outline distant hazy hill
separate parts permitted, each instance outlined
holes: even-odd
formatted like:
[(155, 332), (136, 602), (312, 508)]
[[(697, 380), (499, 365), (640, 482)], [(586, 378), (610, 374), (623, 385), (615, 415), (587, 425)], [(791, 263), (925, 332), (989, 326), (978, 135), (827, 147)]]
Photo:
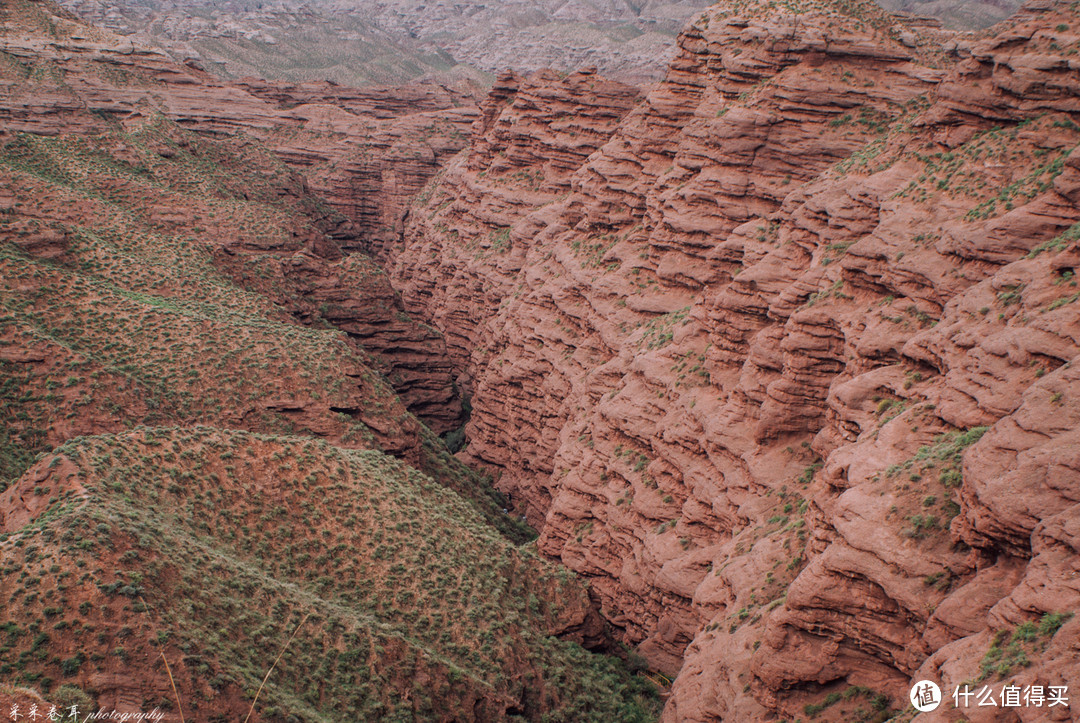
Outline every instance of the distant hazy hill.
[(663, 72), (679, 29), (709, 0), (672, 0), (668, 2), (601, 0), (594, 2), (555, 0), (469, 0), (442, 5), (417, 0), (347, 0), (256, 2), (209, 2), (205, 0), (146, 0), (124, 3), (101, 0), (63, 0), (62, 4), (92, 22), (165, 48), (176, 58), (198, 57), (209, 70), (226, 77), (257, 76), (297, 81), (328, 79), (352, 85), (401, 83), (425, 75), (478, 80), (509, 66), (521, 71), (549, 67), (568, 70), (594, 64), (609, 76), (638, 81), (657, 79)]
[(1008, 17), (1022, 4), (1020, 0), (877, 0), (883, 7), (892, 12), (901, 12), (940, 18), (945, 26), (954, 29), (979, 29), (987, 27)]
[[(137, 44), (151, 44), (166, 49), (177, 61), (196, 57), (209, 71), (226, 78), (250, 76), (301, 81), (330, 79), (345, 85), (398, 84), (426, 75), (447, 73), (457, 62), (445, 52), (424, 50), (409, 42), (406, 36), (383, 31), (363, 17), (347, 14), (316, 14), (295, 3), (210, 3), (199, 0), (162, 1), (153, 0), (137, 3), (112, 3), (95, 0), (66, 0), (62, 4), (93, 23), (132, 37)], [(454, 74), (483, 80), (482, 75), (461, 65)]]
[[(345, 85), (398, 84), (425, 76), (447, 81), (487, 84), (490, 75), (506, 68), (527, 71), (548, 67), (567, 71), (593, 65), (610, 77), (639, 83), (660, 78), (680, 28), (710, 2), (706, 0), (466, 0), (452, 3), (433, 3), (420, 0), (279, 0), (275, 2), (188, 0), (143, 0), (121, 3), (110, 0), (62, 0), (62, 4), (90, 21), (167, 50), (176, 59), (198, 58), (209, 71), (227, 78), (253, 76), (301, 82), (328, 79)], [(1017, 0), (879, 0), (886, 10), (939, 17), (947, 27), (962, 29), (984, 28), (1010, 15), (1021, 3)]]

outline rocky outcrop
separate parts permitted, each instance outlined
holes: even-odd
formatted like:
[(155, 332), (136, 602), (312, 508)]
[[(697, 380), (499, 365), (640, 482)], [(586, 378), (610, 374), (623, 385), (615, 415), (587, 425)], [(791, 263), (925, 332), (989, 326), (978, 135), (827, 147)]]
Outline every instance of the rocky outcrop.
[[(310, 253), (301, 252), (281, 259), (282, 273), (300, 300), (292, 303), (293, 313), (312, 326), (326, 321), (342, 331), (380, 362), (381, 369), (409, 410), (421, 418), (438, 434), (461, 426), (461, 407), (459, 398), (450, 379), (452, 370), (442, 335), (432, 327), (418, 323), (406, 314), (401, 300), (392, 288), (384, 271), (369, 257), (363, 254), (351, 254), (337, 261), (331, 261)], [(289, 299), (283, 299), (282, 304), (289, 307)]]
[[(664, 720), (790, 720), (817, 711), (833, 720), (855, 720), (906, 707), (911, 677), (927, 674), (948, 687), (964, 680), (1059, 680), (1073, 671), (1069, 526), (1076, 516), (1075, 421), (1058, 411), (1076, 391), (1070, 371), (1080, 351), (1076, 281), (1077, 155), (1076, 13), (1069, 3), (1044, 0), (983, 36), (952, 35), (924, 23), (905, 24), (869, 3), (797, 6), (750, 2), (720, 4), (685, 29), (667, 76), (557, 190), (543, 178), (535, 192), (524, 177), (511, 195), (491, 180), (491, 158), (528, 159), (529, 141), (499, 131), (520, 122), (511, 78), (495, 85), (472, 148), (419, 196), (392, 273), (408, 308), (443, 330), (473, 403), (464, 456), (493, 470), (517, 509), (542, 531), (539, 548), (590, 579), (608, 621), (657, 668), (676, 677)], [(557, 159), (575, 146), (550, 120), (531, 137), (563, 146), (542, 156)], [(1001, 663), (1002, 650), (1014, 634), (1032, 668)]]
[(556, 202), (571, 191), (571, 174), (610, 137), (618, 123), (641, 98), (638, 89), (598, 77), (592, 68), (563, 77), (550, 71), (526, 77), (505, 73), (496, 83), (475, 124), (473, 150), (454, 159), (442, 173), (439, 182), (423, 192), (410, 212), (402, 246), (409, 253), (400, 255), (395, 247), (385, 255), (389, 263), (397, 262), (395, 278), (407, 308), (430, 319), (446, 335), (449, 354), (463, 374), (458, 377), (465, 390), (472, 393), (470, 355), (484, 353), (486, 331), (478, 322), (493, 315), (503, 301), (512, 295), (536, 229), (534, 223), (522, 221), (535, 208)]

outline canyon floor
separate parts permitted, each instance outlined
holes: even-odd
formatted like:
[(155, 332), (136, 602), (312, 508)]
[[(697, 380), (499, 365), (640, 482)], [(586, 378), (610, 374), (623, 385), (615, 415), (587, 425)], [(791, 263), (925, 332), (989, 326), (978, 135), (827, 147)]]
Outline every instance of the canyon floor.
[[(593, 68), (498, 72), (489, 90), (432, 79), (356, 88), (325, 80), (227, 78), (91, 24), (48, 0), (11, 0), (0, 7), (0, 709), (80, 705), (83, 711), (161, 712), (167, 721), (803, 721), (1074, 721), (1060, 689), (1080, 687), (1080, 151), (1080, 6), (1070, 0), (979, 7), (996, 25), (964, 32), (860, 0), (725, 0), (683, 26), (663, 79), (644, 87)], [(944, 702), (920, 713), (908, 693), (922, 679), (939, 684)], [(989, 690), (999, 705), (959, 704), (953, 690)]]

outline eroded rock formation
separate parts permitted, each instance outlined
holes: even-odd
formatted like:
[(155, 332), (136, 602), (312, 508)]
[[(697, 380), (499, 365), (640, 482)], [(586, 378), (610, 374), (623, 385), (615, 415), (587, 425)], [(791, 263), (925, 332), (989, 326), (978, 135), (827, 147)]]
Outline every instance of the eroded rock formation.
[[(1076, 61), (1080, 17), (1071, 3), (1034, 0), (1013, 19), (979, 35), (956, 34), (889, 16), (871, 3), (775, 4), (750, 0), (717, 4), (685, 30), (666, 79), (612, 129), (609, 90), (590, 103), (574, 95), (577, 85), (548, 84), (593, 132), (564, 133), (568, 120), (534, 104), (538, 82), (504, 78), (486, 102), (472, 147), (418, 198), (392, 273), (408, 308), (442, 330), (473, 404), (465, 457), (497, 472), (498, 484), (541, 532), (540, 549), (589, 578), (608, 620), (659, 669), (677, 676), (664, 720), (763, 720), (827, 709), (833, 719), (855, 720), (906, 707), (911, 678), (933, 677), (946, 689), (966, 680), (1059, 683), (1075, 672), (1077, 560), (1070, 530), (1080, 517), (1073, 368), (1080, 349), (1080, 293), (1076, 289), (1080, 92)], [(576, 153), (590, 156), (570, 174)]]
[[(88, 30), (44, 5), (18, 1), (0, 6), (0, 49), (0, 108), (19, 130), (0, 129), (0, 657), (0, 702), (10, 720), (97, 718), (208, 721), (385, 720), (653, 720), (660, 711), (655, 690), (613, 657), (587, 652), (609, 641), (588, 585), (526, 545), (531, 533), (506, 513), (487, 480), (455, 459), (431, 430), (456, 416), (441, 334), (405, 315), (382, 269), (354, 248), (362, 241), (352, 222), (311, 192), (303, 176), (236, 124), (226, 133), (195, 132), (164, 115), (170, 92), (196, 101), (198, 76), (162, 66), (169, 76), (85, 46)], [(210, 108), (221, 86), (210, 86), (201, 102)], [(269, 108), (270, 135), (282, 118)]]

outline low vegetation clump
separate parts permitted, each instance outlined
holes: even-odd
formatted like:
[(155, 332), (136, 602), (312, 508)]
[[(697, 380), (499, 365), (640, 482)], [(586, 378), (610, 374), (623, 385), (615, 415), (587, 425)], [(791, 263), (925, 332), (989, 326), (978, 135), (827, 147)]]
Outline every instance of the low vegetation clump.
[(674, 336), (676, 325), (687, 324), (690, 307), (684, 307), (682, 309), (664, 314), (645, 324), (639, 340), (639, 345), (650, 350), (663, 347), (671, 343)]
[[(845, 720), (855, 723), (882, 723), (893, 718), (899, 711), (891, 709), (889, 697), (865, 686), (850, 686), (844, 690), (830, 692), (818, 703), (805, 704), (804, 713), (811, 719), (815, 719), (824, 712), (828, 710), (831, 716), (841, 716)], [(843, 708), (844, 712), (838, 712), (836, 708)]]
[[(897, 501), (888, 516), (902, 518), (903, 524), (899, 533), (904, 537), (916, 540), (942, 541), (952, 519), (960, 512), (957, 489), (963, 484), (962, 460), (965, 450), (977, 441), (988, 431), (988, 427), (976, 427), (966, 430), (956, 430), (938, 435), (930, 445), (924, 445), (910, 458), (903, 462), (889, 466), (884, 472), (883, 479), (892, 485)], [(923, 582), (944, 592), (952, 583), (951, 575), (928, 576)], [(917, 409), (916, 413), (925, 413), (926, 409)]]
[(999, 630), (994, 636), (992, 643), (980, 663), (980, 671), (979, 682), (988, 678), (1004, 678), (1019, 668), (1025, 668), (1031, 665), (1031, 660), (1044, 650), (1057, 632), (1073, 616), (1073, 612), (1047, 612), (1038, 620), (1021, 623), (1012, 630)]
[[(995, 127), (975, 135), (971, 140), (955, 149), (926, 155), (915, 152), (914, 157), (923, 164), (923, 171), (896, 195), (919, 203), (930, 202), (943, 196), (969, 200), (974, 204), (965, 215), (965, 220), (971, 222), (999, 216), (1050, 190), (1055, 178), (1063, 172), (1065, 160), (1075, 148), (1080, 136), (1076, 128), (1062, 125), (1059, 116), (1046, 115), (1029, 119), (1010, 128)], [(1046, 149), (1032, 146), (1020, 137), (1020, 133), (1049, 132), (1052, 127), (1060, 134), (1063, 128), (1069, 133), (1073, 146), (1066, 145), (1059, 149)], [(993, 168), (1010, 168), (1010, 177), (1004, 180), (994, 175)]]

